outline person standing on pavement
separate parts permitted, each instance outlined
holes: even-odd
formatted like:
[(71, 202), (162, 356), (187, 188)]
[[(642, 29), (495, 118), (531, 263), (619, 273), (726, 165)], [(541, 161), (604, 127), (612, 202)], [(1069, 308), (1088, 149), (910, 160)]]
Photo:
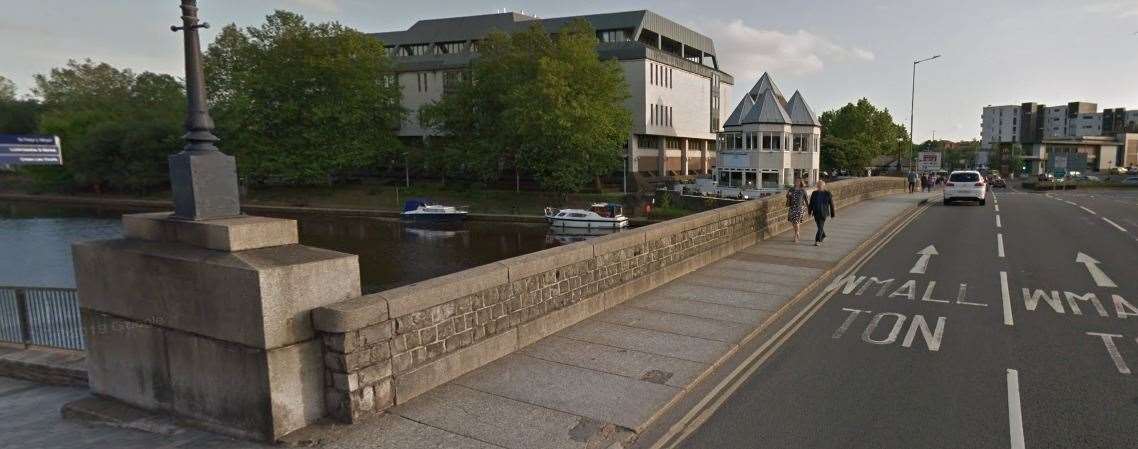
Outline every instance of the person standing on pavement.
[(787, 192), (788, 221), (792, 224), (794, 232), (794, 242), (800, 242), (800, 224), (806, 220), (807, 198), (805, 187), (805, 180), (799, 179), (796, 183), (795, 187)]
[[(824, 229), (825, 221), (829, 218), (835, 218), (835, 208), (832, 199), (831, 192), (825, 190), (825, 181), (818, 181), (816, 189), (810, 196), (808, 207), (815, 220), (817, 230), (815, 240), (815, 246), (819, 246), (824, 240), (826, 236)], [(914, 183), (910, 183), (911, 189)]]
[(910, 171), (908, 175), (908, 189), (910, 194), (915, 193), (916, 183), (918, 179), (916, 171)]

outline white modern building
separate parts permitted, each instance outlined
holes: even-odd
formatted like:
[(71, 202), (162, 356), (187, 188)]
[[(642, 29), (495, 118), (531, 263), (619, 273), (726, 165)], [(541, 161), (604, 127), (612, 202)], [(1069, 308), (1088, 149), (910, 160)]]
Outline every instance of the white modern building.
[(632, 112), (633, 124), (626, 146), (629, 170), (658, 175), (683, 175), (709, 172), (716, 158), (714, 142), (727, 113), (720, 108), (720, 98), (729, 98), (734, 78), (719, 69), (715, 46), (709, 38), (648, 10), (544, 19), (518, 13), (505, 13), (418, 21), (406, 30), (372, 34), (382, 41), (397, 63), (397, 77), (402, 93), (402, 106), (410, 112), (396, 133), (413, 146), (432, 134), (432, 130), (421, 128), (417, 114), (419, 108), (443, 97), (451, 80), (458, 80), (478, 52), (478, 43), (494, 30), (515, 32), (537, 24), (553, 35), (576, 18), (586, 20), (596, 29), (599, 41), (598, 52), (602, 58), (617, 60), (623, 70), (631, 94), (625, 105)]
[(800, 179), (806, 180), (811, 187), (817, 182), (819, 173), (821, 124), (800, 92), (795, 92), (788, 101), (768, 74), (764, 73), (753, 88), (743, 98), (726, 120), (718, 139), (719, 157), (715, 172), (716, 187), (768, 193), (779, 191)]
[(1138, 110), (1116, 108), (1099, 111), (1097, 104), (1086, 102), (1071, 102), (1065, 105), (1047, 106), (1035, 103), (1023, 103), (1019, 105), (988, 106), (983, 109), (981, 124), (981, 153), (977, 158), (987, 161), (988, 165), (1008, 172), (1009, 151), (1017, 146), (1023, 150), (1023, 158), (1029, 166), (1028, 171), (1033, 174), (1056, 170), (1108, 170), (1115, 167), (1129, 167), (1138, 165)]

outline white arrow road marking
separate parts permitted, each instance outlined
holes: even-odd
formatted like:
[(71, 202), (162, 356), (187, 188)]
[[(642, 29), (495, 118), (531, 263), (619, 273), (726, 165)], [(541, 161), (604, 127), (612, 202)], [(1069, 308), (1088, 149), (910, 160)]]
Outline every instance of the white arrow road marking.
[(1117, 288), (1117, 285), (1098, 267), (1099, 261), (1079, 251), (1075, 260), (1078, 263), (1084, 264), (1098, 287), (1106, 287)]
[(939, 254), (933, 245), (929, 245), (915, 254), (921, 255), (909, 272), (915, 274), (925, 274), (930, 258), (934, 255), (938, 255)]
[(1007, 369), (1008, 410), (1009, 414), (1010, 446), (1013, 449), (1025, 449), (1025, 445), (1020, 398), (1018, 376), (1018, 370)]

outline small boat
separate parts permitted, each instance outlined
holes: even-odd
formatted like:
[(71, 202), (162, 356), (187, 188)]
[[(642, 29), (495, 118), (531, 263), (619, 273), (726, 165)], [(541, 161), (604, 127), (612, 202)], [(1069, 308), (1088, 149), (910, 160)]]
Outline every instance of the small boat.
[(412, 199), (405, 202), (404, 208), (401, 214), (401, 218), (417, 221), (458, 221), (463, 220), (467, 217), (468, 212), (464, 207), (448, 206), (434, 204), (430, 204), (425, 200)]
[(558, 209), (549, 207), (545, 208), (545, 217), (554, 227), (614, 229), (627, 227), (629, 220), (623, 213), (623, 206), (619, 204), (607, 203), (593, 203), (589, 210), (581, 209)]

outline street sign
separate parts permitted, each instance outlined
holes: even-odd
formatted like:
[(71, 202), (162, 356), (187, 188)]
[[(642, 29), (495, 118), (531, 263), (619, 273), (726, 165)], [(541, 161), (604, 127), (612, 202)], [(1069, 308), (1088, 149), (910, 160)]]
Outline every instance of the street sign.
[(941, 160), (942, 154), (939, 152), (923, 151), (918, 153), (918, 170), (923, 171), (937, 171), (941, 170)]
[(62, 156), (60, 142), (58, 136), (42, 135), (24, 135), (0, 134), (0, 165), (62, 165)]

